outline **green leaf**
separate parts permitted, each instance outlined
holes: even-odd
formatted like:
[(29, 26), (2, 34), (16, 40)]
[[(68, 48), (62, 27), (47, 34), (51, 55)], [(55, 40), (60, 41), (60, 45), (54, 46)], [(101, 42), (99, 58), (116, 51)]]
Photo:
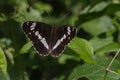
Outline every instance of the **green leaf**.
[(31, 41), (27, 43), (26, 43), (19, 52), (19, 54), (23, 54), (28, 52), (32, 46), (32, 42)]
[(29, 20), (36, 21), (41, 21), (42, 19), (41, 13), (42, 15), (42, 13), (36, 9), (31, 7), (30, 6), (29, 11), (27, 11), (28, 7), (28, 3), (27, 5), (26, 2), (22, 1), (24, 2), (20, 1), (19, 6), (19, 8), (18, 13), (15, 14), (11, 17), (13, 18), (17, 21), (20, 22), (29, 21), (27, 20), (31, 21)]
[(52, 11), (52, 9), (51, 5), (46, 3), (37, 2), (33, 5), (38, 9), (36, 10), (44, 11), (48, 11), (48, 12)]
[(4, 14), (0, 14), (0, 21), (2, 22), (7, 20), (7, 18)]
[(104, 46), (109, 44), (113, 42), (113, 37), (109, 37), (101, 39), (97, 37), (92, 38), (89, 42), (90, 42), (90, 43), (93, 47), (95, 51), (103, 47)]
[(67, 46), (70, 48), (78, 54), (79, 54), (80, 58), (81, 58), (85, 61), (89, 63), (95, 63), (95, 59), (92, 46), (91, 46), (87, 40), (76, 37), (72, 40), (72, 42)]
[(112, 23), (111, 24), (111, 19), (109, 17), (105, 16), (98, 18), (87, 22), (83, 24), (82, 25), (85, 31), (93, 35), (98, 35), (104, 32), (108, 32), (107, 31), (115, 29)]
[[(77, 56), (69, 55), (63, 54), (58, 58), (58, 62), (61, 64), (66, 64), (67, 60), (72, 60), (79, 61), (81, 59)], [(67, 50), (66, 54), (68, 52)], [(70, 51), (70, 53), (71, 53), (71, 52)]]
[(117, 51), (120, 47), (120, 45), (118, 43), (114, 42), (113, 42), (109, 44), (104, 46), (104, 47), (101, 48), (96, 51), (96, 54), (102, 54), (106, 53), (113, 52)]
[[(78, 65), (71, 74), (68, 79), (69, 80), (78, 80), (80, 78), (85, 77), (89, 79), (90, 80), (103, 80), (104, 79), (105, 71), (105, 67), (109, 64), (110, 60), (103, 58), (98, 58), (97, 61), (97, 65), (87, 64), (87, 63), (83, 65)], [(107, 74), (106, 80), (118, 80), (120, 77), (120, 75), (116, 73), (110, 72)], [(111, 70), (114, 70), (114, 72), (117, 71), (117, 70), (120, 66), (120, 65), (119, 61), (115, 61), (111, 67)]]
[(3, 51), (1, 47), (0, 48), (0, 67), (4, 74), (5, 76), (7, 73), (7, 63), (6, 58)]
[(103, 53), (108, 53), (113, 51), (117, 51), (120, 47), (120, 45), (118, 43), (114, 42), (113, 43), (113, 38), (111, 37), (103, 38), (101, 39), (97, 37), (94, 38), (89, 41), (93, 47), (96, 53), (96, 54), (103, 55), (105, 54)]
[(0, 80), (8, 80), (5, 76), (0, 66)]

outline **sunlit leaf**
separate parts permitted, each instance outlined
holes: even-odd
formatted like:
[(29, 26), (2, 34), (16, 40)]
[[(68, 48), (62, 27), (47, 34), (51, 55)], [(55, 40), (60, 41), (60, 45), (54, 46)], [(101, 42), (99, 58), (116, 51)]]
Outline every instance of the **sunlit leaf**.
[(92, 47), (87, 40), (75, 37), (73, 40), (68, 46), (70, 48), (78, 54), (79, 54), (80, 58), (89, 63), (95, 63), (95, 59), (93, 49)]
[(32, 46), (32, 42), (31, 41), (27, 43), (21, 48), (21, 50), (19, 52), (19, 54), (23, 54), (29, 52), (29, 51)]
[(8, 80), (5, 76), (0, 66), (0, 80)]
[[(78, 65), (71, 74), (68, 79), (69, 80), (77, 80), (83, 77), (85, 77), (89, 79), (90, 80), (103, 80), (104, 78), (105, 73), (105, 69), (108, 64), (110, 61), (110, 60), (102, 58), (98, 58), (97, 61), (97, 65), (87, 64), (87, 63), (83, 65)], [(120, 76), (120, 74), (116, 73), (109, 72), (107, 76), (106, 75), (106, 80), (119, 80)], [(111, 69), (114, 70), (120, 67), (120, 63), (117, 61), (115, 63), (114, 61), (113, 67), (112, 65)]]
[(1, 47), (0, 48), (0, 67), (4, 74), (6, 75), (7, 71), (7, 63), (5, 55)]

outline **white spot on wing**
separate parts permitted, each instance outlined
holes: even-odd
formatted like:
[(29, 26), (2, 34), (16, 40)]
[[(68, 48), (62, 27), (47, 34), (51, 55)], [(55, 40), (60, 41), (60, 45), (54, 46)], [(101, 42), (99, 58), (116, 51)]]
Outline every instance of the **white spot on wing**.
[(39, 34), (38, 30), (37, 32), (36, 30), (35, 35), (38, 36)]
[(66, 37), (66, 35), (64, 33), (63, 39), (67, 38)]
[(58, 57), (62, 54), (60, 53), (63, 53), (66, 47), (66, 45), (65, 45), (63, 50), (57, 55), (51, 55), (54, 57)]
[(31, 32), (27, 33), (30, 35), (31, 35)]
[(36, 31), (35, 34), (37, 37), (38, 35), (38, 39), (42, 39), (42, 37), (39, 32), (40, 31)]
[(62, 43), (63, 39), (67, 38), (66, 37), (65, 33), (61, 39), (60, 40)]
[(36, 22), (35, 22), (33, 23), (32, 23), (31, 27), (30, 25), (30, 30), (34, 30), (36, 25)]
[(53, 48), (54, 51), (60, 44), (65, 38), (66, 40), (66, 35), (64, 34), (62, 38), (56, 42), (56, 43)]
[(29, 22), (25, 23), (28, 25), (29, 25)]
[(45, 38), (42, 38), (41, 41), (44, 46), (48, 49), (49, 49), (49, 47), (47, 43)]
[(54, 44), (53, 50), (57, 48), (60, 44), (61, 42), (61, 40), (58, 40), (55, 45)]
[(76, 29), (72, 28), (72, 32), (73, 31)]
[(42, 38), (42, 37), (39, 32), (40, 31), (36, 31), (35, 33), (36, 37), (37, 35), (39, 40), (40, 38), (40, 40), (44, 46), (48, 49), (49, 49), (49, 47), (47, 43), (45, 38)]
[(39, 52), (33, 44), (34, 47), (33, 47), (37, 52), (40, 56), (48, 56), (48, 54), (43, 54), (39, 53)]
[(71, 31), (69, 26), (68, 25), (67, 30), (68, 35), (70, 35)]
[(67, 38), (70, 39), (70, 37)]

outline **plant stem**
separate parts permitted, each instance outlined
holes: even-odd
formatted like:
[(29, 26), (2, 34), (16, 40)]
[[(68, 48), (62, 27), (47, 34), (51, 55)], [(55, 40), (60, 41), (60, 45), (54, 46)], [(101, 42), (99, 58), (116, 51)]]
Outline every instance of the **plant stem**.
[(110, 72), (110, 68), (113, 62), (116, 58), (120, 52), (120, 48), (116, 53), (115, 55), (109, 64), (106, 68), (106, 72), (104, 76), (104, 79), (102, 80), (106, 80), (108, 72)]

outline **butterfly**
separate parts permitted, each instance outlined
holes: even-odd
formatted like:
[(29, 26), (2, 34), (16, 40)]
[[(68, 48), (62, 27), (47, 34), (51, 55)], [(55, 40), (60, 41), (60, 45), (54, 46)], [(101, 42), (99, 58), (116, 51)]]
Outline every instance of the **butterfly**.
[(57, 57), (62, 53), (63, 53), (64, 49), (65, 49), (67, 44), (75, 37), (77, 31), (76, 30), (73, 26), (66, 25), (58, 26), (52, 26), (45, 23), (34, 21), (27, 21), (22, 24), (22, 28), (24, 32), (32, 42), (34, 47), (38, 52), (41, 55), (46, 56), (50, 54), (52, 55), (50, 56)]

